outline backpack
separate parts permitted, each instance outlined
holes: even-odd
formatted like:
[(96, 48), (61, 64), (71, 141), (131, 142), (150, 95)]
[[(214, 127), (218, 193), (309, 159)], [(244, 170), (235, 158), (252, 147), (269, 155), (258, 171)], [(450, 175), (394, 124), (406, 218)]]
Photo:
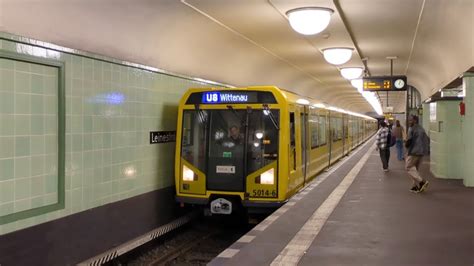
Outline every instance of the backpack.
[(387, 147), (391, 147), (395, 145), (396, 143), (396, 139), (394, 135), (393, 136), (390, 129), (387, 136)]

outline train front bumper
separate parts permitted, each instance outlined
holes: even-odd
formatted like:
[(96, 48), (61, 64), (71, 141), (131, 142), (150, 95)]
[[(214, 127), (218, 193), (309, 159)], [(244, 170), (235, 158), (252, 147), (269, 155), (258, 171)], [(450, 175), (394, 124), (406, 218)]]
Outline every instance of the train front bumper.
[[(246, 208), (250, 208), (254, 209), (261, 208), (275, 209), (280, 207), (285, 204), (288, 200), (282, 201), (266, 201), (246, 200), (242, 200), (241, 202), (242, 206)], [(176, 202), (185, 204), (198, 205), (207, 206), (210, 202), (209, 198), (201, 198), (182, 196), (175, 196), (175, 198)]]

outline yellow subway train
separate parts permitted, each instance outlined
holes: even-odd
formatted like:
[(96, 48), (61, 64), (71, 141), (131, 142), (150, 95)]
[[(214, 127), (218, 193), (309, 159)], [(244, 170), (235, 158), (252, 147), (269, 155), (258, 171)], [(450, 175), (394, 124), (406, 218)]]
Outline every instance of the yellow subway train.
[(377, 131), (377, 121), (370, 117), (341, 110), (314, 101), (272, 86), (260, 86), (243, 88), (203, 88), (189, 89), (182, 98), (179, 105), (177, 126), (175, 164), (176, 201), (182, 204), (200, 205), (216, 214), (230, 214), (238, 208), (253, 212), (267, 211), (280, 206), (319, 173), (345, 155)]

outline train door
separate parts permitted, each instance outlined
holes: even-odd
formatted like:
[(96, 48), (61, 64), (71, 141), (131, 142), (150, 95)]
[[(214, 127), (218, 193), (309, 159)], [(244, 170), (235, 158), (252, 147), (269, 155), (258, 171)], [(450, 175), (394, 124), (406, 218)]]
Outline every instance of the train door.
[(345, 126), (347, 132), (346, 139), (347, 143), (346, 148), (346, 153), (350, 153), (348, 152), (350, 151), (352, 146), (351, 135), (352, 132), (351, 127), (351, 117), (348, 115), (346, 115), (346, 122), (344, 126)]
[(342, 155), (343, 157), (346, 152), (347, 148), (347, 142), (345, 137), (347, 133), (345, 128), (346, 118), (344, 114), (341, 115), (342, 127)]
[(330, 152), (331, 154), (330, 145), (331, 142), (330, 139), (329, 119), (329, 113), (328, 111), (324, 111), (323, 115), (324, 119), (324, 137), (323, 139), (326, 146), (327, 161), (326, 162), (328, 168), (330, 165)]
[(351, 142), (349, 136), (350, 136), (349, 123), (349, 119), (350, 119), (349, 115), (345, 114), (344, 116), (343, 114), (343, 132), (344, 144), (343, 153), (344, 155), (349, 153), (350, 149)]
[(307, 124), (308, 116), (308, 107), (306, 106), (301, 106), (303, 107), (299, 107), (300, 111), (300, 121), (301, 151), (301, 155), (302, 153), (301, 162), (302, 172), (303, 182), (306, 183), (308, 166), (307, 164), (308, 162), (308, 148), (307, 150), (308, 144), (308, 128)]
[(302, 140), (304, 127), (302, 121), (302, 116), (304, 119), (304, 108), (297, 106), (290, 106), (290, 149), (289, 160), (290, 180), (289, 184), (290, 190), (294, 189), (303, 182), (303, 169), (302, 164), (303, 152), (303, 146), (304, 144)]
[(332, 113), (333, 112), (329, 111), (327, 117), (328, 135), (328, 140), (329, 158), (329, 165), (331, 165), (332, 156), (333, 144), (333, 126), (331, 122), (332, 118), (331, 120)]
[(289, 149), (289, 163), (288, 161), (289, 169), (289, 188), (290, 190), (294, 188), (295, 180), (297, 176), (297, 167), (296, 169), (297, 163), (297, 155), (296, 134), (295, 112), (294, 107), (290, 106), (289, 121), (290, 138)]
[(352, 118), (352, 137), (351, 135), (352, 143), (352, 148), (354, 148), (356, 147), (358, 143), (357, 142), (358, 135), (357, 126), (357, 118)]
[(245, 136), (246, 120), (247, 114), (245, 110), (214, 110), (210, 112), (210, 124), (209, 145), (207, 159), (207, 190), (244, 191), (245, 184), (244, 178), (246, 174), (244, 167), (245, 156), (247, 152)]

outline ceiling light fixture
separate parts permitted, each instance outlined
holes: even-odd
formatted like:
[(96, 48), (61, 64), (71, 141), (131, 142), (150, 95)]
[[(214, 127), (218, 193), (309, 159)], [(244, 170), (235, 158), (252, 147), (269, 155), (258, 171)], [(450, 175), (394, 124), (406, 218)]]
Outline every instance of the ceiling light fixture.
[(296, 101), (298, 104), (307, 105), (310, 103), (308, 100), (304, 99), (299, 99)]
[(346, 63), (351, 59), (354, 48), (344, 48), (340, 47), (342, 48), (327, 48), (322, 50), (323, 52), (324, 57), (327, 62), (334, 65), (341, 65)]
[(377, 95), (373, 92), (369, 92), (365, 91), (362, 94), (363, 96), (366, 100), (372, 107), (374, 110), (378, 115), (382, 115), (383, 113), (382, 108), (380, 102), (376, 96)]
[(326, 29), (329, 24), (331, 16), (334, 11), (332, 9), (319, 7), (305, 7), (301, 8), (298, 8), (287, 11), (286, 14), (288, 17), (291, 27), (297, 32), (304, 35), (314, 35), (319, 33)]
[(356, 78), (358, 79), (352, 79), (351, 81), (351, 85), (357, 89), (359, 93), (362, 93), (363, 91), (363, 80), (360, 78)]
[(345, 79), (349, 79), (350, 80), (358, 78), (362, 75), (363, 71), (363, 68), (361, 67), (349, 67), (345, 68), (341, 68), (340, 70), (341, 74)]
[(318, 108), (326, 108), (326, 105), (321, 103), (317, 103), (312, 105), (315, 107)]

